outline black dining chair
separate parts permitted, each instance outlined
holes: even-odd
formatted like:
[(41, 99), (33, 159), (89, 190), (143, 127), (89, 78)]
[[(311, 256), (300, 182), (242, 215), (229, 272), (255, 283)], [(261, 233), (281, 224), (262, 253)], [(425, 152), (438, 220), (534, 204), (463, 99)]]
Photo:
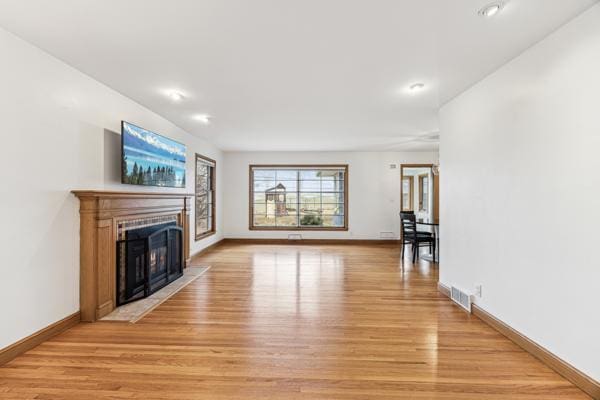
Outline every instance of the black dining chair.
[(410, 243), (412, 246), (413, 257), (412, 261), (415, 262), (418, 256), (420, 247), (428, 246), (432, 255), (433, 253), (433, 262), (436, 262), (435, 256), (436, 252), (436, 238), (432, 233), (423, 231), (417, 231), (416, 217), (414, 212), (400, 212), (402, 237), (401, 240), (401, 259), (403, 261), (405, 245)]

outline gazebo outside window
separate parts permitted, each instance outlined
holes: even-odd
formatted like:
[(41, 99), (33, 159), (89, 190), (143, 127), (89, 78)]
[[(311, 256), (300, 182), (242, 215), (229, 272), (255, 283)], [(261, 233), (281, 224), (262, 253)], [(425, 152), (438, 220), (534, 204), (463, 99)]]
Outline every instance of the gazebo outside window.
[(273, 214), (278, 217), (288, 215), (286, 204), (286, 200), (287, 194), (285, 186), (280, 183), (278, 185), (265, 191), (265, 196), (266, 200), (265, 207), (265, 213), (268, 215)]

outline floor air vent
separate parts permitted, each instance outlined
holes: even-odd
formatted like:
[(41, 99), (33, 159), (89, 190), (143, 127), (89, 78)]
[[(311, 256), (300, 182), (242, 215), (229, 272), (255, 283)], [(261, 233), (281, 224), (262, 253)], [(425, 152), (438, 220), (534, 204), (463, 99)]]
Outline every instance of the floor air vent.
[(451, 288), (451, 299), (460, 306), (469, 312), (471, 312), (471, 296), (469, 295), (465, 292), (453, 286)]

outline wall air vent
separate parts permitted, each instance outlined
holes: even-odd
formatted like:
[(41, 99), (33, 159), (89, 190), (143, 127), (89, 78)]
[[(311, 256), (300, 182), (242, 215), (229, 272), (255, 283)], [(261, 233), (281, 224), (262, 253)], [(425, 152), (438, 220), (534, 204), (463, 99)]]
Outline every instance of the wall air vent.
[(460, 306), (469, 312), (471, 312), (471, 296), (465, 292), (453, 286), (451, 288), (451, 299)]

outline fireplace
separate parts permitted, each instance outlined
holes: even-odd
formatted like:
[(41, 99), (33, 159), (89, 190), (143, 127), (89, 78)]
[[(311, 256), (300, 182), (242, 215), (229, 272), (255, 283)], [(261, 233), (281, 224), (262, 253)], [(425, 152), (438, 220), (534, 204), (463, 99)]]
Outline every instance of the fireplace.
[(164, 192), (164, 193), (83, 190), (72, 192), (80, 199), (80, 299), (81, 321), (93, 322), (107, 315), (117, 306), (146, 296), (171, 282), (181, 276), (183, 269), (189, 262), (189, 234), (190, 230), (189, 217), (193, 194)]
[(117, 306), (125, 304), (148, 296), (177, 279), (183, 275), (183, 230), (173, 222), (136, 227), (125, 230), (121, 235), (122, 239), (117, 241)]

